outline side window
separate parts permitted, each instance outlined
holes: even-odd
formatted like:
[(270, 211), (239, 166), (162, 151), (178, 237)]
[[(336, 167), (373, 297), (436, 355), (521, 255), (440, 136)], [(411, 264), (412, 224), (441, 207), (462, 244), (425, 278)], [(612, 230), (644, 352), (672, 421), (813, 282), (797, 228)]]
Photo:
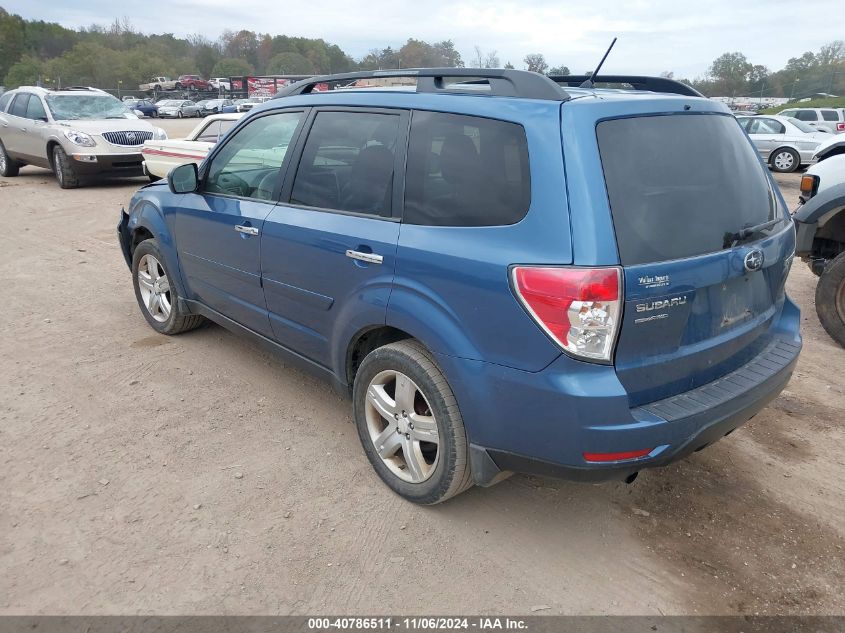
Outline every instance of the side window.
[(29, 100), (26, 113), (26, 118), (34, 120), (46, 120), (47, 116), (41, 100), (36, 96), (32, 95)]
[(779, 113), (777, 113), (781, 116), (795, 118), (797, 110), (786, 110)]
[(279, 178), (279, 172), (294, 133), (303, 115), (303, 112), (283, 112), (254, 119), (229, 140), (217, 155), (212, 160), (205, 179), (204, 191), (208, 193), (217, 193), (261, 200), (271, 199), (274, 188)]
[(776, 120), (764, 118), (760, 118), (758, 119), (754, 119), (750, 127), (750, 134), (785, 134), (785, 126)]
[(220, 134), (220, 120), (210, 122), (210, 123), (200, 132), (195, 140), (203, 142), (215, 143), (218, 141)]
[(813, 110), (797, 110), (795, 116), (796, 119), (803, 121), (817, 121), (818, 117), (817, 113)]
[(751, 119), (747, 118), (741, 118), (737, 120), (739, 124), (747, 133), (751, 134), (750, 127)]
[(839, 118), (836, 111), (832, 110), (822, 110), (821, 112), (823, 120), (828, 121), (838, 122)]
[(19, 117), (24, 118), (26, 117), (27, 106), (30, 96), (28, 93), (18, 93), (15, 97), (9, 110), (9, 114)]
[(446, 226), (487, 226), (512, 224), (521, 220), (528, 211), (531, 193), (527, 143), (524, 129), (518, 124), (490, 119), (459, 115), (414, 111), (412, 121), (407, 162), (404, 215), (403, 221), (412, 224)]
[(307, 138), (293, 185), (290, 203), (313, 207), (384, 216), (391, 216), (394, 167), (400, 115), (359, 112), (319, 112), (316, 117)]
[(13, 97), (13, 93), (6, 93), (0, 97), (0, 112), (5, 112), (7, 106)]

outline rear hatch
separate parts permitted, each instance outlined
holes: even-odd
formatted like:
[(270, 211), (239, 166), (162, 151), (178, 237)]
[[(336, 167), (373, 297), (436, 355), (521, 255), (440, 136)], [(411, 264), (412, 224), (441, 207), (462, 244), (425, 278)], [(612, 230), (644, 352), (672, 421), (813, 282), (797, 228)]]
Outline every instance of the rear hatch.
[(600, 122), (595, 129), (624, 279), (625, 297), (622, 321), (614, 359), (617, 374), (635, 406), (696, 388), (738, 368), (763, 349), (775, 336), (773, 326), (783, 304), (785, 281), (794, 247), (793, 229), (787, 213), (753, 147), (733, 117), (716, 113), (678, 113), (613, 119)]

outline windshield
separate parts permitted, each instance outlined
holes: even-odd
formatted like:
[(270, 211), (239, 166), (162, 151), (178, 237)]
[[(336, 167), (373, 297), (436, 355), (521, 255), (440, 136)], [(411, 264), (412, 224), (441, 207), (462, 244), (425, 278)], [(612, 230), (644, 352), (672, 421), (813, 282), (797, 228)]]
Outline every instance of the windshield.
[[(722, 250), (745, 238), (758, 238), (761, 231), (771, 231), (785, 220), (756, 152), (733, 117), (717, 115), (684, 115), (644, 116), (604, 121), (597, 125), (597, 136), (620, 257), (624, 266), (691, 257)], [(749, 227), (757, 227), (756, 231), (738, 236), (738, 232)], [(771, 220), (776, 220), (770, 226), (758, 227)]]
[(788, 121), (801, 131), (805, 133), (814, 133), (819, 131), (819, 130), (800, 120), (790, 117)]
[(134, 118), (124, 103), (109, 95), (53, 95), (46, 95), (46, 101), (54, 120), (85, 120)]

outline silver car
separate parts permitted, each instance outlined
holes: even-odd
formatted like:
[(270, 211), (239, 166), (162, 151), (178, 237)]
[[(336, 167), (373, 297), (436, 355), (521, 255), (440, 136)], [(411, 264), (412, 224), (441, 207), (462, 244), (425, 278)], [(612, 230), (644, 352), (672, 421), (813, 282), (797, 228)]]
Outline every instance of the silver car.
[(158, 113), (160, 117), (172, 117), (177, 118), (196, 117), (201, 116), (200, 109), (197, 104), (189, 100), (168, 100), (158, 105)]
[(793, 172), (801, 166), (811, 163), (818, 146), (830, 137), (829, 132), (821, 132), (801, 121), (784, 116), (756, 116), (752, 117), (737, 117), (738, 122), (745, 130), (761, 155), (775, 172)]

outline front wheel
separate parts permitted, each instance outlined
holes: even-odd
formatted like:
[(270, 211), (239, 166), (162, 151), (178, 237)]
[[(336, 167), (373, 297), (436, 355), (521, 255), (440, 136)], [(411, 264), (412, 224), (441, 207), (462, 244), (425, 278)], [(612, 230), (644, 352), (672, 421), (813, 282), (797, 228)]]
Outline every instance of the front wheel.
[(177, 82), (175, 85), (175, 89), (177, 90), (181, 90), (183, 89), (183, 85), (182, 84)]
[(824, 269), (820, 277), (816, 290), (815, 300), (817, 314), (823, 327), (830, 336), (843, 347), (845, 347), (845, 251), (830, 262)]
[(170, 283), (171, 276), (165, 266), (163, 257), (155, 239), (149, 239), (140, 243), (133, 254), (132, 271), (136, 299), (147, 322), (153, 329), (162, 334), (169, 335), (178, 334), (199, 327), (204, 321), (203, 316), (193, 315), (181, 309), (176, 290)]
[(780, 173), (787, 173), (792, 172), (798, 169), (800, 165), (800, 156), (796, 150), (789, 148), (780, 148), (773, 153), (770, 159), (770, 164), (773, 170)]
[(60, 187), (64, 189), (70, 189), (79, 187), (79, 178), (72, 165), (70, 160), (62, 147), (58, 145), (53, 149), (53, 169)]
[(180, 109), (177, 113), (177, 118), (183, 118), (183, 114), (181, 110)]
[(354, 416), (359, 436), (368, 459), (385, 484), (407, 500), (421, 504), (437, 504), (473, 486), (469, 460), (467, 438), (462, 419), (454, 394), (430, 353), (417, 341), (405, 340), (378, 348), (365, 357), (355, 377), (353, 391)]

